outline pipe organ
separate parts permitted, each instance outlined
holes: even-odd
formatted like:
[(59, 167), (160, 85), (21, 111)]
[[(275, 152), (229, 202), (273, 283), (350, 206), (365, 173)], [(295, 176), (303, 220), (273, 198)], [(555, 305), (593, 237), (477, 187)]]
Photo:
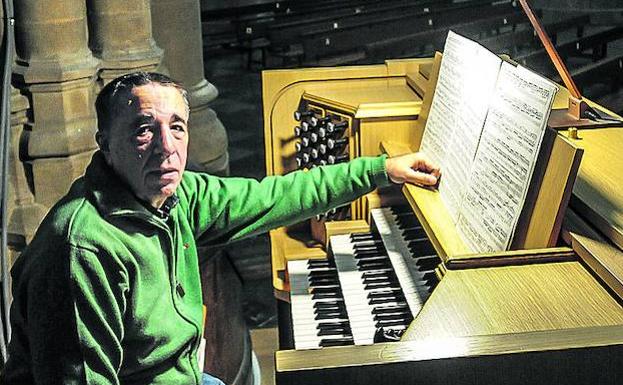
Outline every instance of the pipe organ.
[[(616, 188), (623, 164), (615, 154), (623, 143), (621, 128), (571, 130), (573, 135), (548, 129), (549, 140), (543, 153), (539, 181), (528, 201), (529, 208), (520, 219), (515, 240), (508, 251), (475, 255), (463, 244), (436, 191), (413, 186), (393, 186), (367, 195), (347, 206), (305, 222), (270, 232), (274, 292), (278, 301), (280, 348), (276, 353), (276, 384), (374, 383), (379, 384), (409, 383), (446, 384), (519, 383), (612, 384), (623, 376), (623, 230), (623, 196)], [(333, 68), (266, 71), (262, 74), (267, 174), (280, 174), (296, 169), (317, 167), (366, 155), (397, 155), (418, 149), (432, 100), (441, 57), (389, 61), (380, 65)], [(562, 88), (554, 102), (554, 108), (567, 108), (568, 92)]]

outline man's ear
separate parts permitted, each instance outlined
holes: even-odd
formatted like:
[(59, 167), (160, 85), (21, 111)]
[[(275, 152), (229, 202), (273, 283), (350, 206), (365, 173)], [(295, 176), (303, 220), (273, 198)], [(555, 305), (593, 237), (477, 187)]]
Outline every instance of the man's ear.
[(98, 145), (101, 151), (105, 153), (109, 152), (109, 146), (108, 139), (105, 134), (101, 133), (102, 132), (97, 132), (95, 137)]

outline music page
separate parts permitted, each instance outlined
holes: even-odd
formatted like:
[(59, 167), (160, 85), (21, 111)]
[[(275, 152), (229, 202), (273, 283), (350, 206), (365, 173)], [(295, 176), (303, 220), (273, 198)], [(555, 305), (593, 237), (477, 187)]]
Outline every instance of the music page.
[(457, 228), (464, 239), (475, 252), (488, 252), (508, 249), (510, 245), (528, 190), (546, 128), (549, 115), (557, 87), (554, 83), (522, 67), (504, 62), (501, 67), (478, 148), (473, 163), (469, 180), (461, 207)]
[(460, 207), (472, 164), (499, 70), (502, 61), (499, 57), (477, 43), (450, 31), (446, 41), (437, 85), (422, 140), (420, 150), (441, 166), (443, 173), (439, 186), (439, 191), (446, 206), (454, 221), (458, 221)]

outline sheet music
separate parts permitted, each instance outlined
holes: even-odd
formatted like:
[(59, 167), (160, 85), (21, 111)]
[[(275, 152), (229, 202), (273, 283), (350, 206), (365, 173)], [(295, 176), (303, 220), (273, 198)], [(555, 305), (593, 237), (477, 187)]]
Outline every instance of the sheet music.
[(457, 228), (470, 247), (477, 252), (487, 252), (507, 249), (510, 245), (528, 190), (546, 128), (550, 110), (557, 88), (552, 82), (521, 67), (504, 62), (501, 68), (477, 152), (472, 167), (469, 181), (462, 204)]
[(454, 221), (458, 221), (460, 207), (472, 164), (499, 70), (502, 60), (479, 44), (450, 31), (445, 46), (439, 77), (421, 145), (420, 150), (441, 166), (443, 173), (439, 187), (439, 191)]

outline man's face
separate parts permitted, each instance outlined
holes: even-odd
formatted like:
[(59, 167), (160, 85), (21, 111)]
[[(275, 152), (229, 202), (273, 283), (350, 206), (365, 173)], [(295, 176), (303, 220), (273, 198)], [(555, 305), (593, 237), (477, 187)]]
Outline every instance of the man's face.
[(126, 181), (136, 196), (156, 208), (160, 207), (169, 196), (173, 195), (181, 180), (187, 157), (188, 138), (187, 124), (189, 115), (187, 106), (181, 94), (175, 87), (151, 83), (133, 88), (127, 100), (122, 95), (119, 110), (118, 117), (113, 119), (108, 136), (109, 151), (104, 153), (108, 162), (119, 176)]

